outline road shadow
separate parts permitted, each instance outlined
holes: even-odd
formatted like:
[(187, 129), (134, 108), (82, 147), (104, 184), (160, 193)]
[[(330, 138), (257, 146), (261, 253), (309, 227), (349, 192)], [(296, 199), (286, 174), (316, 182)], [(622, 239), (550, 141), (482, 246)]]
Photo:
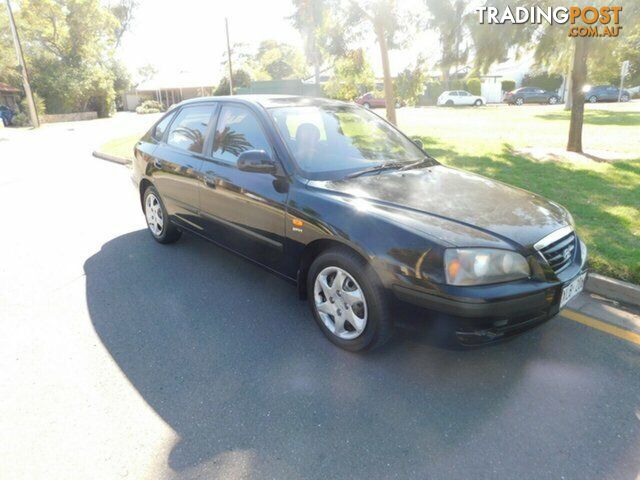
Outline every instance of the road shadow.
[[(242, 464), (251, 478), (399, 478), (445, 476), (452, 466), (451, 449), (470, 450), (471, 470), (456, 470), (473, 476), (474, 462), (499, 461), (510, 443), (486, 429), (506, 411), (511, 419), (523, 414), (512, 403), (537, 362), (554, 362), (543, 327), (511, 342), (488, 349), (456, 351), (435, 347), (416, 330), (402, 330), (385, 348), (363, 355), (347, 353), (328, 343), (314, 323), (305, 303), (297, 299), (295, 287), (254, 265), (200, 239), (186, 235), (176, 244), (165, 247), (154, 242), (146, 231), (134, 231), (109, 241), (85, 263), (87, 305), (93, 326), (112, 358), (145, 401), (180, 436), (169, 456), (170, 478), (226, 478), (230, 469)], [(553, 442), (535, 447), (540, 458), (558, 455)], [(521, 455), (519, 444), (510, 454)]]

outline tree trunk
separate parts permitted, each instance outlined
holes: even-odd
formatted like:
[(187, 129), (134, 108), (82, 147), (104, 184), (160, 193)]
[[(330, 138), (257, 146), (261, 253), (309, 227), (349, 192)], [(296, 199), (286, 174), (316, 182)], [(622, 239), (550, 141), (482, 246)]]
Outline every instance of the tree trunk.
[(319, 52), (317, 47), (314, 42), (313, 64), (316, 96), (321, 96), (320, 73), (320, 58)]
[(571, 77), (571, 90), (572, 102), (571, 117), (569, 129), (569, 136), (567, 146), (567, 151), (582, 153), (582, 136), (584, 109), (584, 96), (582, 92), (583, 87), (586, 81), (587, 69), (588, 46), (587, 39), (583, 37), (577, 37), (576, 39)]
[(389, 122), (395, 125), (396, 123), (395, 98), (389, 64), (389, 60), (388, 51), (385, 33), (383, 27), (377, 25), (375, 29), (377, 38), (380, 48), (383, 69), (384, 81), (384, 88), (387, 118)]
[(571, 79), (571, 75), (569, 71), (569, 74), (565, 76), (565, 81), (564, 94), (565, 100), (564, 111), (568, 111), (572, 109), (572, 102)]

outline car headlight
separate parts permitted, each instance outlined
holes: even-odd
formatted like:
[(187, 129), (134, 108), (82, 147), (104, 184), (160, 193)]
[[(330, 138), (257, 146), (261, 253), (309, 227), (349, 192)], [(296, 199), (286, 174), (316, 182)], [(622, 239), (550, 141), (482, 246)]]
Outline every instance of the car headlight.
[(445, 276), (448, 284), (461, 286), (493, 284), (530, 277), (531, 272), (527, 260), (521, 255), (515, 252), (504, 250), (476, 248), (463, 248), (461, 249), (447, 249), (444, 256), (445, 264)]

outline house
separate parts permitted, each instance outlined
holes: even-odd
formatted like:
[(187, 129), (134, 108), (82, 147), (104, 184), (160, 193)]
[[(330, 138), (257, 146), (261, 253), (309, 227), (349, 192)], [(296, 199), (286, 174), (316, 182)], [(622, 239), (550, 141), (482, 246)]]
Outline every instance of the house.
[(218, 84), (219, 78), (209, 74), (191, 72), (187, 71), (180, 71), (163, 74), (156, 74), (152, 78), (144, 80), (133, 91), (123, 94), (123, 105), (125, 110), (134, 111), (139, 104), (146, 99), (153, 99), (159, 101), (166, 107), (184, 100), (196, 97), (208, 95), (212, 94)]
[(21, 90), (17, 88), (11, 86), (5, 83), (0, 82), (0, 105), (4, 105), (15, 111), (18, 107), (18, 103), (20, 99), (21, 94)]

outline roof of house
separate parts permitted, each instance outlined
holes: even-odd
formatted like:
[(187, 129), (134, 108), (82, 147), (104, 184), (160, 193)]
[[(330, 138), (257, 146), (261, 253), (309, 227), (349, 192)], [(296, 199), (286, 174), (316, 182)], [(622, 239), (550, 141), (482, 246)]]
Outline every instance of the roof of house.
[(179, 71), (162, 74), (157, 74), (153, 77), (143, 81), (136, 87), (136, 91), (141, 92), (154, 92), (160, 90), (165, 90), (185, 88), (213, 87), (217, 86), (219, 79), (214, 77), (210, 74), (199, 72)]
[(22, 91), (19, 89), (11, 86), (5, 83), (0, 82), (0, 92), (7, 93), (19, 93)]

